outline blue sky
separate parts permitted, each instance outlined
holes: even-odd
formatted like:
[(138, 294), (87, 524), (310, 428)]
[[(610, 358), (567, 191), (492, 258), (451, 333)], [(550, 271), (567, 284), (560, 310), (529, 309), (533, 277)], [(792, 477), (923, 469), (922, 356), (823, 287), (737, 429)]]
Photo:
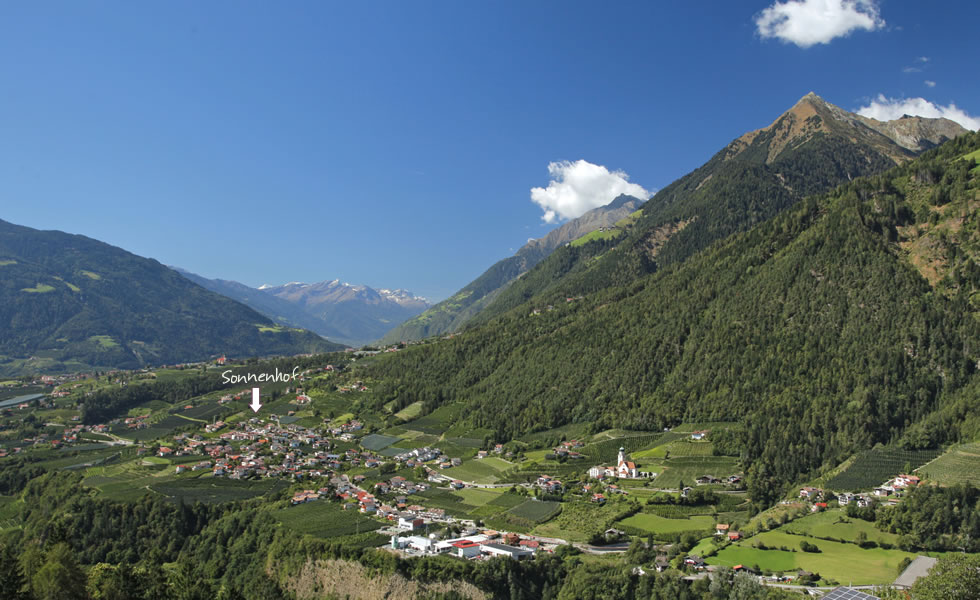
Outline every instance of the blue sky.
[[(579, 175), (572, 160), (601, 165), (609, 172), (594, 181), (625, 180), (652, 192), (696, 167), (741, 133), (767, 125), (810, 90), (851, 111), (864, 107), (883, 116), (906, 109), (980, 117), (980, 87), (970, 46), (980, 14), (978, 3), (815, 0), (791, 2), (586, 2), (89, 2), (3, 3), (0, 7), (0, 133), (0, 218), (19, 224), (86, 235), (191, 271), (254, 285), (330, 279), (410, 290), (440, 300), (551, 227), (531, 188), (556, 191)], [(572, 192), (572, 208), (595, 201), (587, 185)]]

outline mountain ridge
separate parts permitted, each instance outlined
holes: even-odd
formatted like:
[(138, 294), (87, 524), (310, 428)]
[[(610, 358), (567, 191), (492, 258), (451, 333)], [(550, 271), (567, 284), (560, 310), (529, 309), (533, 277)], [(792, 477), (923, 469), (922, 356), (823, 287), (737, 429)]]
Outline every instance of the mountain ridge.
[(196, 361), (223, 354), (236, 357), (287, 354), (335, 350), (341, 347), (305, 330), (285, 328), (244, 305), (204, 289), (156, 261), (85, 236), (57, 231), (44, 231), (0, 221), (0, 323), (6, 324), (0, 331), (0, 372), (11, 374), (81, 370), (96, 368), (138, 368), (146, 365)]
[(312, 283), (292, 282), (280, 285), (265, 284), (257, 289), (234, 281), (206, 278), (182, 269), (177, 269), (185, 276), (210, 290), (241, 302), (274, 319), (313, 331), (332, 340), (353, 346), (359, 346), (378, 339), (394, 326), (420, 313), (430, 306), (426, 299), (407, 290), (382, 288), (377, 289), (364, 285), (342, 282), (338, 279)]
[[(533, 299), (545, 303), (622, 284), (666, 266), (683, 261), (717, 241), (766, 221), (808, 195), (825, 192), (844, 182), (883, 171), (912, 159), (918, 153), (901, 145), (866, 123), (868, 119), (841, 109), (810, 92), (765, 127), (744, 133), (714, 154), (705, 164), (658, 191), (645, 205), (641, 216), (625, 238), (592, 242), (580, 248), (561, 248), (510, 287), (470, 321), (480, 324)], [(947, 119), (915, 119), (902, 126), (890, 121), (876, 127), (902, 132), (906, 127), (915, 127), (919, 144), (943, 143), (952, 134), (960, 135), (968, 131)]]
[(381, 341), (385, 343), (397, 343), (456, 331), (465, 325), (467, 321), (489, 304), (512, 283), (561, 246), (600, 228), (612, 225), (638, 210), (645, 200), (622, 194), (606, 205), (594, 209), (554, 229), (544, 236), (530, 240), (513, 255), (496, 262), (476, 279), (449, 298), (428, 309), (420, 315), (404, 323), (384, 336)]

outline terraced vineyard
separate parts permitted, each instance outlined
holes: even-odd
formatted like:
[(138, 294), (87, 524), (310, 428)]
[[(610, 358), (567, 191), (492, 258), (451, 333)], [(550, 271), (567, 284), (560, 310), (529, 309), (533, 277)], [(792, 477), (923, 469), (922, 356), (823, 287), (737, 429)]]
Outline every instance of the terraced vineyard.
[(932, 450), (908, 451), (897, 448), (876, 448), (862, 453), (843, 471), (828, 481), (825, 486), (831, 490), (844, 491), (857, 491), (866, 490), (882, 484), (889, 479), (907, 470), (913, 470), (935, 458), (940, 455), (942, 451)]
[(969, 482), (976, 486), (980, 484), (980, 443), (974, 443), (953, 448), (932, 462), (917, 470), (918, 475), (926, 477), (930, 480), (943, 485), (950, 485)]

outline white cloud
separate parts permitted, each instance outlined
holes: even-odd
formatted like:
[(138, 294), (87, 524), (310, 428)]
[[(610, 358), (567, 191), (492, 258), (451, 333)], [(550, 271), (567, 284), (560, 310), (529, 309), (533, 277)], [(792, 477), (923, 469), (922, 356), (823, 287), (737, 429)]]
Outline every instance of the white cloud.
[(883, 121), (896, 119), (906, 114), (916, 116), (935, 118), (943, 117), (956, 122), (968, 129), (976, 131), (980, 128), (980, 118), (969, 115), (952, 103), (946, 106), (938, 105), (919, 97), (915, 98), (887, 98), (881, 94), (867, 105), (854, 111), (861, 115)]
[(876, 0), (788, 0), (784, 2), (777, 2), (762, 11), (755, 19), (757, 31), (762, 38), (777, 38), (787, 43), (793, 43), (802, 48), (808, 48), (816, 44), (827, 44), (835, 38), (849, 35), (853, 31), (862, 29), (872, 31), (883, 27), (886, 23), (880, 16)]
[(924, 83), (927, 86), (931, 88), (932, 88), (936, 86), (936, 82), (934, 81), (929, 80), (925, 80)]
[(646, 200), (651, 194), (640, 185), (628, 181), (628, 175), (621, 171), (609, 171), (606, 167), (590, 163), (584, 160), (572, 161), (550, 162), (548, 169), (551, 180), (546, 188), (536, 187), (531, 189), (530, 195), (532, 201), (540, 206), (544, 212), (542, 220), (549, 224), (564, 219), (575, 219), (590, 210), (609, 203), (621, 194), (627, 194)]

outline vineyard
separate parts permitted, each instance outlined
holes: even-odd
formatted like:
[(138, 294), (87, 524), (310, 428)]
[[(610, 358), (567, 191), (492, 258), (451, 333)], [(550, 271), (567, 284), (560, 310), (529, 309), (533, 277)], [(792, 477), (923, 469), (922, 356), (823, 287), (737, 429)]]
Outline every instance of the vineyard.
[(602, 441), (585, 446), (581, 451), (590, 466), (597, 464), (613, 464), (616, 460), (620, 447), (624, 448), (627, 454), (654, 445), (664, 434), (642, 434), (636, 436), (617, 438)]
[(522, 503), (508, 510), (508, 513), (517, 517), (522, 518), (535, 523), (542, 523), (550, 519), (558, 513), (561, 509), (561, 504), (557, 502), (553, 502), (532, 500), (527, 500)]
[(953, 449), (917, 471), (919, 475), (924, 476), (937, 483), (947, 485), (969, 482), (976, 486), (980, 484), (980, 442), (961, 446)]
[(845, 491), (855, 491), (866, 490), (882, 484), (890, 478), (907, 471), (913, 470), (940, 455), (942, 451), (932, 450), (910, 451), (893, 448), (876, 448), (860, 454), (853, 463), (826, 483), (826, 487), (832, 490)]

